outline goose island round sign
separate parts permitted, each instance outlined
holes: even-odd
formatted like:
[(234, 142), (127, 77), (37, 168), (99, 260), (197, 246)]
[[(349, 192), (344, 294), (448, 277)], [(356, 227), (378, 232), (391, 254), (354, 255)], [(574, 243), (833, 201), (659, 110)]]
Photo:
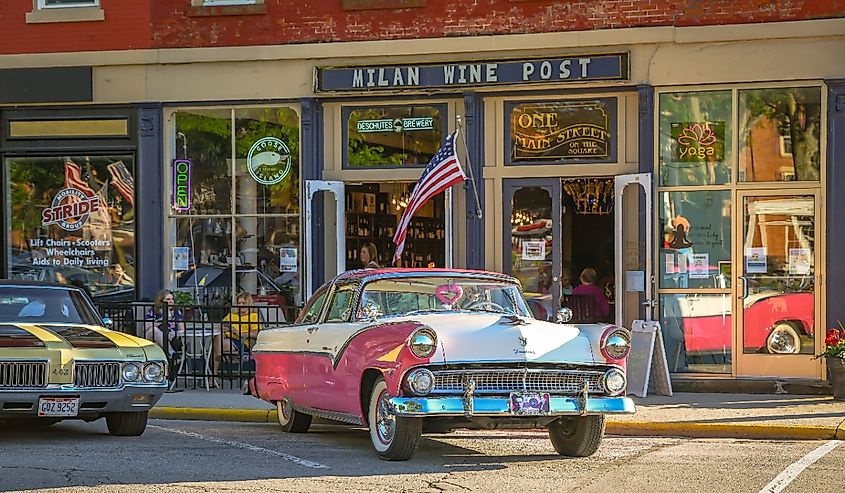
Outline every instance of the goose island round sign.
[(281, 140), (274, 137), (264, 137), (255, 142), (250, 149), (247, 158), (247, 167), (250, 174), (257, 182), (263, 185), (273, 185), (279, 183), (290, 173), (292, 162), (290, 148)]

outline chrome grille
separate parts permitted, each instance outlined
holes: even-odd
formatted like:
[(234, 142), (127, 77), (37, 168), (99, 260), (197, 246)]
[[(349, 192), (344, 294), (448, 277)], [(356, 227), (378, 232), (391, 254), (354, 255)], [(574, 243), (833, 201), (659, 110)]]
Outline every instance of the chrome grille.
[(47, 386), (47, 362), (28, 362), (21, 361), (17, 362), (0, 362), (0, 388), (42, 388)]
[(95, 388), (106, 388), (119, 386), (120, 382), (120, 363), (114, 362), (76, 362), (74, 366), (74, 384), (76, 387)]
[(433, 371), (435, 378), (435, 385), (432, 393), (464, 393), (464, 383), (470, 379), (475, 381), (475, 394), (486, 393), (491, 394), (517, 391), (546, 392), (553, 394), (575, 394), (581, 391), (586, 380), (588, 384), (590, 393), (606, 393), (603, 382), (604, 372), (583, 370), (546, 370), (504, 369), (500, 370), (449, 370)]

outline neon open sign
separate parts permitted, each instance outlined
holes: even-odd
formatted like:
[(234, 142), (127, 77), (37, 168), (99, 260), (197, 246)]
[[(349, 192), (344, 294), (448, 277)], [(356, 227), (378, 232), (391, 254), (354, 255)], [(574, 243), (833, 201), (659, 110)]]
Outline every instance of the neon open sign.
[(191, 209), (191, 161), (186, 159), (177, 159), (173, 161), (173, 192), (172, 196), (173, 208), (178, 211), (186, 211)]

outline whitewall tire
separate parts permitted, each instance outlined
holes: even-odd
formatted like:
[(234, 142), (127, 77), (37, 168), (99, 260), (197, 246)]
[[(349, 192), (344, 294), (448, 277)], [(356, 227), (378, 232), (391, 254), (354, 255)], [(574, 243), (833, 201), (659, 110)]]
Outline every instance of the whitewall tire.
[(379, 457), (384, 460), (401, 461), (409, 459), (415, 452), (422, 434), (422, 418), (397, 417), (388, 406), (389, 395), (386, 384), (383, 378), (379, 377), (376, 381), (372, 390), (369, 402), (368, 415), (369, 431), (372, 443)]
[(288, 399), (284, 399), (276, 402), (278, 421), (283, 431), (294, 433), (302, 433), (307, 432), (310, 427), (312, 420), (312, 416), (307, 414), (296, 411)]

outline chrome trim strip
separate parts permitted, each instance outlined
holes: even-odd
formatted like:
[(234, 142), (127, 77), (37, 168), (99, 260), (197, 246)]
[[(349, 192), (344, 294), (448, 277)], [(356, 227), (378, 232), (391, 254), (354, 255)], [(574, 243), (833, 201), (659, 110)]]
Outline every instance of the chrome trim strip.
[(322, 418), (346, 423), (355, 425), (364, 426), (363, 421), (357, 416), (339, 412), (316, 409), (303, 406), (293, 405), (295, 411)]
[[(587, 399), (583, 404), (583, 397), (565, 397), (551, 396), (550, 401), (550, 413), (535, 415), (518, 415), (511, 412), (509, 397), (471, 397), (471, 416), (529, 417), (548, 416), (622, 414), (635, 414), (635, 404), (629, 397), (595, 397)], [(464, 399), (458, 396), (441, 398), (401, 397), (394, 397), (388, 400), (397, 416), (417, 417), (438, 416), (467, 416)]]

